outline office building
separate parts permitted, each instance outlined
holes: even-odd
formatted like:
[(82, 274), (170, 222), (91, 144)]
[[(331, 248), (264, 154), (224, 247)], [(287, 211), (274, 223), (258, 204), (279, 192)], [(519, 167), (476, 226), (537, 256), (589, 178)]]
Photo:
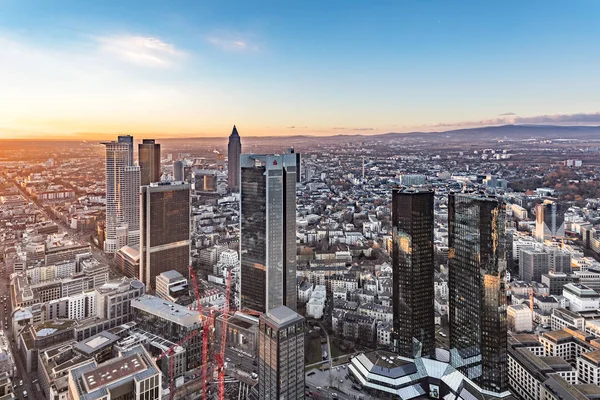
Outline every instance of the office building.
[(291, 154), (295, 154), (296, 160), (296, 182), (299, 183), (301, 182), (301, 154), (295, 151), (293, 147), (289, 149), (288, 148), (288, 153)]
[(449, 321), (451, 363), (484, 389), (494, 392), (501, 393), (508, 390), (507, 364), (507, 302), (505, 276), (506, 272), (506, 254), (505, 215), (504, 204), (495, 198), (474, 194), (458, 194), (450, 193), (449, 198)]
[(600, 307), (600, 294), (594, 290), (584, 285), (577, 283), (568, 283), (563, 288), (563, 295), (569, 302), (570, 311), (575, 312), (589, 311), (598, 310)]
[(140, 254), (139, 249), (128, 246), (123, 246), (125, 247), (120, 248), (115, 255), (115, 263), (119, 271), (125, 276), (131, 278), (139, 278), (140, 260)]
[(304, 365), (304, 318), (292, 310), (284, 306), (281, 306), (268, 311), (259, 317), (259, 329), (258, 382), (259, 399), (264, 400), (295, 399), (305, 399), (304, 378), (305, 374)]
[(173, 172), (172, 176), (174, 181), (179, 182), (183, 182), (185, 177), (184, 172), (184, 166), (183, 161), (174, 161), (173, 164)]
[(143, 346), (137, 346), (128, 351), (119, 353), (117, 357), (100, 364), (93, 360), (74, 368), (69, 372), (68, 387), (68, 398), (72, 400), (95, 400), (118, 399), (143, 400), (160, 400), (162, 396), (162, 388), (161, 384), (162, 374), (153, 359)]
[(520, 254), (519, 266), (521, 273), (521, 278), (524, 282), (531, 283), (532, 281), (541, 283), (542, 275), (547, 274), (550, 269), (550, 254), (546, 252), (533, 249), (521, 249)]
[(533, 330), (533, 313), (531, 309), (527, 305), (523, 304), (519, 304), (517, 305), (512, 305), (507, 307), (507, 325), (509, 330), (516, 333), (523, 332), (528, 332)]
[(241, 219), (240, 249), (241, 259), (241, 307), (264, 312), (284, 305), (291, 309), (296, 310), (296, 194), (296, 160), (293, 154), (277, 155), (263, 155), (245, 154), (240, 156), (241, 184), (241, 201), (240, 205)]
[(162, 273), (156, 277), (156, 296), (163, 299), (174, 303), (183, 295), (187, 295), (189, 291), (188, 286), (188, 280), (181, 273), (171, 270)]
[[(200, 314), (196, 311), (190, 310), (186, 307), (166, 301), (155, 296), (145, 295), (131, 301), (131, 312), (138, 328), (156, 335), (175, 343), (179, 342), (181, 339), (194, 332), (201, 329), (200, 320)], [(202, 335), (197, 335), (192, 338), (182, 345), (186, 350), (187, 358), (186, 370), (190, 370), (200, 366), (202, 345)]]
[(542, 203), (536, 205), (536, 226), (535, 235), (537, 240), (541, 242), (555, 238), (565, 238), (565, 222), (564, 218), (565, 210), (561, 204), (551, 200), (546, 200)]
[(141, 187), (141, 230), (140, 257), (140, 278), (148, 288), (156, 288), (155, 281), (159, 274), (170, 270), (174, 270), (187, 277), (190, 263), (190, 184), (163, 182)]
[(228, 184), (230, 192), (238, 192), (240, 183), (240, 166), (241, 144), (241, 140), (235, 125), (229, 138), (228, 147)]
[(422, 189), (395, 188), (392, 192), (393, 282), (393, 338), (396, 352), (405, 357), (428, 357), (435, 355), (434, 292), (434, 256), (433, 241), (434, 219), (434, 194), (432, 190)]
[(160, 144), (156, 143), (154, 139), (143, 139), (142, 143), (138, 145), (138, 153), (141, 176), (141, 185), (148, 185), (151, 183), (160, 181), (161, 173), (161, 155)]
[(139, 199), (140, 171), (139, 167), (133, 165), (133, 138), (129, 136), (119, 136), (118, 141), (105, 142), (106, 150), (106, 218), (104, 250), (108, 253), (114, 253), (120, 248), (126, 245), (139, 245)]

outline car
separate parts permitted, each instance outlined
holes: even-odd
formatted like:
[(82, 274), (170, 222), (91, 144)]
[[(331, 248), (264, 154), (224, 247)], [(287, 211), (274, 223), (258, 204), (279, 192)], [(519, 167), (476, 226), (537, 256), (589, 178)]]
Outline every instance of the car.
[(346, 369), (346, 365), (343, 365), (342, 368), (345, 369)]
[(345, 381), (342, 379), (340, 379), (339, 382), (342, 383)]
[(316, 372), (312, 371), (308, 373), (307, 376), (311, 376), (315, 374), (315, 373)]
[(321, 390), (322, 388), (319, 386), (316, 387), (317, 390)]
[(23, 380), (20, 380), (19, 382), (19, 386), (22, 386), (23, 384)]
[(331, 397), (337, 398), (338, 397), (337, 393), (333, 392), (331, 393)]
[(23, 397), (27, 398), (28, 396), (27, 392), (25, 389), (23, 392)]

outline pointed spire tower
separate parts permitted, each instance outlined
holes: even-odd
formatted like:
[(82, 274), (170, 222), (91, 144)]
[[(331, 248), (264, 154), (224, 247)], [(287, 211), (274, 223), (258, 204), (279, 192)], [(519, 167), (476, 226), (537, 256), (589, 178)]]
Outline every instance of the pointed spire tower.
[(229, 138), (228, 149), (228, 184), (230, 192), (239, 192), (240, 176), (240, 162), (241, 146), (241, 142), (239, 134), (235, 125), (234, 124), (232, 132)]

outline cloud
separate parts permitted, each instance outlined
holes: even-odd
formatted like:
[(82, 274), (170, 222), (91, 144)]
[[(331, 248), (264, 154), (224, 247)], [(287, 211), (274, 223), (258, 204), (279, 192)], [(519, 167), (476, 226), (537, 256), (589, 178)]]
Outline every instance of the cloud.
[(516, 115), (515, 113), (511, 112), (505, 112), (507, 113), (502, 113), (498, 115), (500, 116), (511, 116)]
[(332, 128), (335, 130), (358, 131), (372, 131), (376, 129), (374, 128), (363, 127), (357, 128), (337, 127), (336, 127)]
[(475, 121), (465, 121), (453, 123), (440, 123), (428, 126), (428, 128), (464, 128), (499, 125), (512, 124), (541, 124), (564, 125), (591, 125), (600, 124), (600, 111), (593, 113), (585, 113), (563, 114), (529, 116), (523, 117), (519, 116), (514, 113), (509, 113), (499, 114), (499, 118), (486, 119)]
[(288, 126), (286, 128), (290, 129), (294, 129), (297, 127), (293, 126)]
[(357, 131), (371, 131), (376, 129), (374, 128), (355, 128), (352, 130)]
[(97, 38), (101, 51), (117, 56), (119, 59), (139, 65), (150, 67), (161, 67), (163, 68), (172, 66), (181, 58), (187, 54), (171, 44), (165, 42), (158, 38), (152, 37), (129, 35), (120, 35), (118, 36), (109, 36)]
[(258, 51), (259, 47), (249, 41), (249, 39), (239, 37), (242, 35), (211, 35), (206, 38), (207, 41), (214, 46), (222, 50), (229, 51)]

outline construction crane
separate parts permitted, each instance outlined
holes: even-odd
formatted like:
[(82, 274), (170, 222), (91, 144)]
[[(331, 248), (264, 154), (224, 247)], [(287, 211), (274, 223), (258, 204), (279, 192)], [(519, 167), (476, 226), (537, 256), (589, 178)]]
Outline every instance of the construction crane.
[(169, 399), (173, 400), (174, 396), (175, 389), (174, 370), (174, 358), (176, 348), (180, 347), (200, 333), (197, 329), (191, 333), (187, 335), (181, 340), (172, 346), (161, 354), (155, 359), (157, 362), (166, 356), (171, 356), (169, 360), (169, 384), (170, 390)]
[(224, 386), (225, 373), (224, 362), (226, 345), (227, 333), (227, 327), (229, 311), (230, 292), (231, 286), (231, 278), (232, 274), (231, 271), (228, 271), (224, 309), (222, 328), (221, 336), (220, 351), (218, 358), (217, 357), (219, 371), (218, 376), (218, 400), (224, 400), (225, 392), (225, 384)]
[(198, 309), (203, 328), (202, 355), (201, 365), (202, 393), (202, 399), (207, 399), (208, 379), (208, 350), (209, 332), (213, 329), (211, 319), (212, 318), (204, 316), (202, 306), (196, 275), (192, 266), (190, 264), (189, 269)]

